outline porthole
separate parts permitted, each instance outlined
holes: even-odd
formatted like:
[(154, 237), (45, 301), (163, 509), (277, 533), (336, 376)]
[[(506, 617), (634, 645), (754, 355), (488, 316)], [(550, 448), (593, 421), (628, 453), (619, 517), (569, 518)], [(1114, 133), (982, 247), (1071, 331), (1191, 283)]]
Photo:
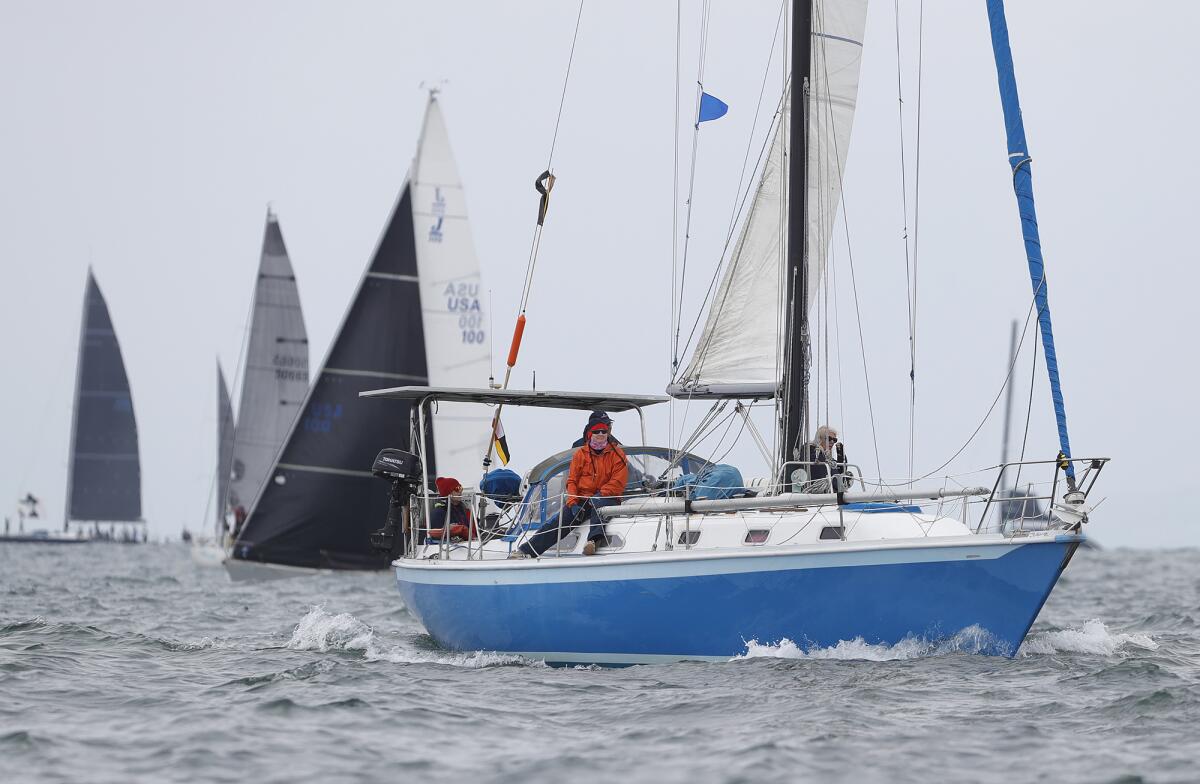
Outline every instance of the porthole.
[(678, 544), (688, 546), (695, 545), (701, 535), (701, 531), (697, 530), (693, 530), (680, 532), (678, 539)]

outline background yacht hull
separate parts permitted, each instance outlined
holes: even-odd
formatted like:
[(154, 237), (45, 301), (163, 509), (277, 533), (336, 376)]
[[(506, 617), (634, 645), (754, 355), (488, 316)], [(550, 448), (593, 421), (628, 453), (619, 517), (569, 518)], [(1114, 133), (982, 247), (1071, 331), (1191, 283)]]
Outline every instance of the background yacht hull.
[(964, 630), (974, 631), (972, 651), (1013, 656), (1082, 537), (1057, 535), (1019, 544), (1011, 540), (909, 547), (843, 548), (823, 552), (730, 554), (690, 552), (648, 558), (584, 557), (540, 562), (441, 564), (397, 561), (398, 589), (407, 606), (441, 645), (456, 651), (487, 650), (525, 655), (557, 663), (633, 664), (688, 659), (726, 659), (746, 652), (748, 642), (775, 643), (788, 639), (805, 649), (828, 647), (846, 639), (891, 645), (911, 637), (934, 641), (953, 637)]

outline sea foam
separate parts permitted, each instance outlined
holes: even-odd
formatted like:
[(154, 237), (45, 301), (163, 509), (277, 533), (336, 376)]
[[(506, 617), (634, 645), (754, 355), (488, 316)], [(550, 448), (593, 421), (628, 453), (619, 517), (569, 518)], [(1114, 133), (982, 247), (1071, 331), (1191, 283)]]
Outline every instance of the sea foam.
[(997, 640), (988, 632), (976, 625), (961, 630), (951, 637), (932, 641), (924, 638), (912, 637), (904, 639), (893, 645), (867, 643), (860, 637), (825, 647), (804, 647), (786, 638), (774, 644), (748, 640), (746, 652), (733, 658), (739, 660), (759, 658), (826, 660), (897, 661), (945, 655), (953, 653), (970, 653), (993, 652), (997, 649)]
[(301, 620), (295, 628), (286, 647), (294, 650), (343, 651), (360, 653), (365, 661), (373, 662), (378, 661), (403, 664), (438, 664), (475, 669), (509, 665), (544, 666), (543, 662), (519, 656), (480, 651), (459, 653), (433, 650), (427, 651), (415, 650), (402, 646), (387, 646), (380, 643), (374, 630), (367, 624), (348, 613), (331, 614), (321, 606), (314, 606)]
[(1110, 631), (1100, 620), (1092, 619), (1077, 629), (1071, 628), (1033, 633), (1027, 637), (1020, 650), (1020, 655), (1044, 655), (1058, 653), (1078, 653), (1111, 656), (1126, 652), (1131, 648), (1155, 651), (1159, 646), (1150, 636), (1138, 633), (1130, 634)]

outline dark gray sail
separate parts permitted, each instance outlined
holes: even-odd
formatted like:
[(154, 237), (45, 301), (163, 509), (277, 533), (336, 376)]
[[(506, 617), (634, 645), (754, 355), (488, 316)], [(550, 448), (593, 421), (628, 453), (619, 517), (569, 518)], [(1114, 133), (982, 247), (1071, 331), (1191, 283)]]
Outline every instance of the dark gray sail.
[(90, 268), (84, 300), (77, 368), (67, 486), (67, 520), (79, 521), (141, 522), (141, 486), (137, 428), (126, 371), (107, 306)]
[(294, 273), (277, 217), (268, 209), (265, 225), (242, 377), (238, 419), (232, 450), (231, 477), (226, 494), (221, 495), (222, 506), (249, 508), (267, 478), (282, 443), (293, 423), (308, 387), (308, 342)]
[(426, 383), (427, 371), (417, 271), (411, 191), (406, 183), (341, 324), (331, 348), (306, 397), (301, 410), (230, 554), (236, 559), (313, 568), (383, 569), (389, 561), (370, 550), (368, 535), (387, 516), (388, 488), (366, 470), (383, 447), (408, 447), (408, 407), (379, 405), (376, 401), (359, 399), (359, 392), (386, 386)]
[(226, 529), (227, 501), (231, 472), (235, 425), (229, 390), (219, 360), (217, 364), (218, 427), (216, 481), (217, 487), (215, 533), (217, 542), (222, 542)]

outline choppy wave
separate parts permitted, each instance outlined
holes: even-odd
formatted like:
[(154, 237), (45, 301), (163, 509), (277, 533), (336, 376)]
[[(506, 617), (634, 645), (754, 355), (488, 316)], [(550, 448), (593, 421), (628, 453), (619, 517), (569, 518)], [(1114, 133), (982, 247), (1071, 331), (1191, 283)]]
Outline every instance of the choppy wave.
[(952, 637), (936, 640), (913, 637), (904, 639), (893, 645), (868, 643), (860, 637), (825, 647), (805, 647), (786, 638), (777, 643), (761, 643), (756, 640), (747, 641), (747, 651), (733, 659), (738, 660), (761, 658), (831, 660), (896, 661), (946, 655), (954, 653), (971, 653), (994, 652), (998, 651), (998, 641), (988, 631), (977, 626), (962, 629)]
[(1078, 653), (1111, 656), (1136, 648), (1150, 651), (1157, 650), (1159, 646), (1149, 635), (1138, 633), (1125, 633), (1113, 632), (1101, 621), (1094, 619), (1087, 622), (1077, 629), (1073, 628), (1036, 632), (1028, 636), (1020, 650), (1021, 655), (1042, 655), (1058, 653)]
[(401, 664), (438, 664), (475, 669), (502, 666), (522, 665), (527, 666), (544, 666), (543, 662), (519, 656), (482, 651), (459, 653), (436, 651), (422, 651), (400, 645), (389, 646), (380, 643), (378, 635), (372, 627), (349, 613), (331, 614), (321, 606), (314, 606), (297, 624), (287, 645), (291, 649), (323, 652), (340, 651), (360, 653), (365, 661), (378, 661)]
[[(934, 640), (912, 637), (892, 645), (867, 643), (861, 637), (826, 647), (807, 647), (785, 638), (777, 643), (761, 643), (756, 640), (747, 641), (747, 651), (734, 660), (762, 658), (830, 660), (897, 661), (939, 656), (958, 653), (1003, 653), (994, 637), (987, 630), (972, 625), (949, 638)], [(1028, 636), (1018, 651), (1019, 657), (1071, 653), (1112, 656), (1138, 649), (1152, 651), (1160, 646), (1147, 634), (1113, 632), (1103, 622), (1093, 619), (1080, 627), (1036, 632)]]

